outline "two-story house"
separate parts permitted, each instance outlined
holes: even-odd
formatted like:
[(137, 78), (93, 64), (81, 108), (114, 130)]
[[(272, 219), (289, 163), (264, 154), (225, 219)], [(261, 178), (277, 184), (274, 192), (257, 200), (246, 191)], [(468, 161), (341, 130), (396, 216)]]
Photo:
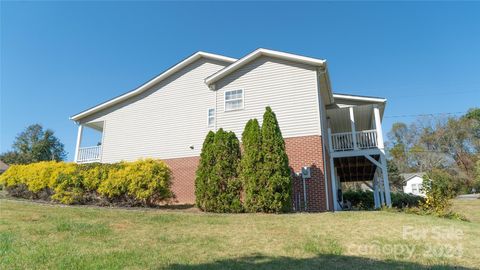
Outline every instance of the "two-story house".
[[(78, 124), (78, 135), (74, 161), (79, 163), (94, 162), (112, 163), (150, 157), (164, 160), (171, 168), (174, 176), (172, 189), (176, 196), (176, 203), (195, 203), (194, 186), (195, 174), (203, 141), (208, 131), (222, 128), (236, 133), (239, 138), (247, 121), (255, 117), (260, 121), (267, 105), (276, 113), (285, 142), (291, 168), (294, 173), (293, 204), (296, 210), (319, 211), (341, 210), (341, 183), (351, 181), (373, 181), (376, 207), (391, 204), (381, 124), (386, 102), (383, 98), (338, 94), (332, 93), (326, 60), (318, 59), (265, 49), (258, 49), (239, 59), (203, 52), (197, 52), (134, 90), (79, 113), (70, 118)], [(83, 146), (82, 139), (84, 127), (101, 132), (101, 144), (94, 146)], [(309, 173), (300, 173), (304, 166)]]

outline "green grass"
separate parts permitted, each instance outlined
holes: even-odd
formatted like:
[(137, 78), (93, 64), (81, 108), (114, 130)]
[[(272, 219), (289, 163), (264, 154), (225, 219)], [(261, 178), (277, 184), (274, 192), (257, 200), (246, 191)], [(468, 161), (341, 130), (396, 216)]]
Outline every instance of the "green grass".
[[(456, 209), (470, 218), (472, 222), (467, 222), (386, 211), (272, 215), (262, 214), (207, 214), (189, 210), (135, 210), (89, 207), (70, 207), (4, 199), (0, 199), (0, 269), (205, 269), (320, 269), (445, 269), (457, 267), (461, 269), (480, 269), (480, 200), (455, 202)], [(403, 232), (405, 228), (431, 232), (438, 230), (443, 232), (441, 237), (428, 236), (424, 239), (404, 239)], [(453, 231), (463, 233), (458, 239), (450, 237)]]

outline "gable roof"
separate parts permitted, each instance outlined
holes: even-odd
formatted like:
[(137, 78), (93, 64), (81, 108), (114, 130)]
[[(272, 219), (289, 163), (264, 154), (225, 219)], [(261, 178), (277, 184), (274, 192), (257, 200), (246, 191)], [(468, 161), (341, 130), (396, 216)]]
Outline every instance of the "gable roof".
[(417, 176), (421, 178), (423, 178), (423, 176), (427, 173), (423, 172), (419, 172), (415, 173), (406, 173), (400, 174), (403, 178), (404, 176), (404, 182), (406, 182), (411, 179)]
[(215, 89), (215, 83), (221, 79), (262, 56), (266, 56), (309, 65), (318, 67), (320, 68), (318, 73), (319, 77), (319, 82), (322, 87), (320, 88), (326, 90), (326, 100), (325, 104), (327, 105), (333, 103), (334, 99), (328, 72), (326, 60), (314, 58), (283, 52), (263, 48), (259, 48), (226, 67), (213, 74), (205, 79), (205, 83), (213, 90)]
[(322, 67), (326, 68), (326, 60), (324, 60), (308, 57), (277, 51), (261, 48), (259, 48), (228, 66), (222, 69), (210, 76), (205, 79), (205, 83), (208, 85), (211, 85), (228, 75), (256, 59), (261, 56), (267, 56), (286, 60), (296, 62), (298, 62), (310, 65)]
[(205, 58), (223, 61), (229, 63), (234, 63), (237, 59), (215, 54), (200, 51), (188, 57), (182, 61), (168, 69), (154, 78), (135, 89), (126, 93), (109, 100), (100, 104), (90, 108), (70, 117), (71, 120), (77, 121), (87, 116), (104, 109), (137, 95), (147, 90), (152, 86), (160, 82), (168, 77), (201, 58)]

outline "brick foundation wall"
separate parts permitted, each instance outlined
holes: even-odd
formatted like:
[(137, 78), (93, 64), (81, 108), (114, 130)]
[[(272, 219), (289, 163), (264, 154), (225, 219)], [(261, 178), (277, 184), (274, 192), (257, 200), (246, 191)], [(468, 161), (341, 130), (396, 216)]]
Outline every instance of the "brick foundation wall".
[[(285, 138), (287, 156), (288, 154), (290, 166), (293, 172), (300, 172), (303, 166), (311, 166), (312, 178), (306, 180), (307, 198), (307, 211), (312, 212), (327, 211), (326, 204), (325, 183), (325, 179), (322, 146), (322, 136), (304, 136), (304, 137)], [(195, 174), (199, 161), (199, 157), (188, 157), (184, 158), (168, 159), (164, 160), (171, 168), (173, 175), (172, 191), (174, 192), (176, 197), (174, 202), (178, 204), (195, 204), (195, 199), (194, 190)], [(295, 207), (295, 211), (304, 211), (303, 183), (301, 177), (294, 176), (293, 195), (293, 202)], [(329, 197), (331, 201), (331, 192), (329, 192)]]
[[(325, 180), (322, 146), (322, 140), (321, 136), (306, 136), (302, 137), (285, 138), (286, 148), (289, 159), (289, 163), (292, 171), (296, 173), (301, 171), (302, 166), (307, 166), (311, 167), (311, 178), (305, 180), (307, 199), (307, 207), (306, 211), (312, 212), (327, 211), (326, 205)], [(293, 200), (295, 211), (305, 211), (304, 202), (303, 182), (301, 177), (294, 176), (293, 195)]]
[(163, 160), (167, 163), (171, 170), (173, 175), (172, 190), (175, 195), (174, 203), (179, 204), (195, 204), (195, 174), (199, 161), (200, 157), (196, 156), (197, 157), (189, 157)]

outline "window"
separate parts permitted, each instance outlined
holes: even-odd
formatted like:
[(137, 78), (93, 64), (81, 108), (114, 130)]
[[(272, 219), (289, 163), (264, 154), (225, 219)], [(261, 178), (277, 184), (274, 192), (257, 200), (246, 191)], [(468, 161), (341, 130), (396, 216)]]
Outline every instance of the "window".
[(213, 127), (215, 122), (215, 109), (208, 109), (208, 127)]
[(418, 188), (417, 184), (412, 184), (412, 193), (414, 194), (418, 194)]
[(225, 111), (227, 111), (238, 110), (243, 109), (244, 104), (243, 103), (243, 90), (234, 90), (230, 91), (226, 91), (225, 94)]
[(418, 191), (419, 193), (423, 192), (423, 185), (422, 184), (418, 184)]

